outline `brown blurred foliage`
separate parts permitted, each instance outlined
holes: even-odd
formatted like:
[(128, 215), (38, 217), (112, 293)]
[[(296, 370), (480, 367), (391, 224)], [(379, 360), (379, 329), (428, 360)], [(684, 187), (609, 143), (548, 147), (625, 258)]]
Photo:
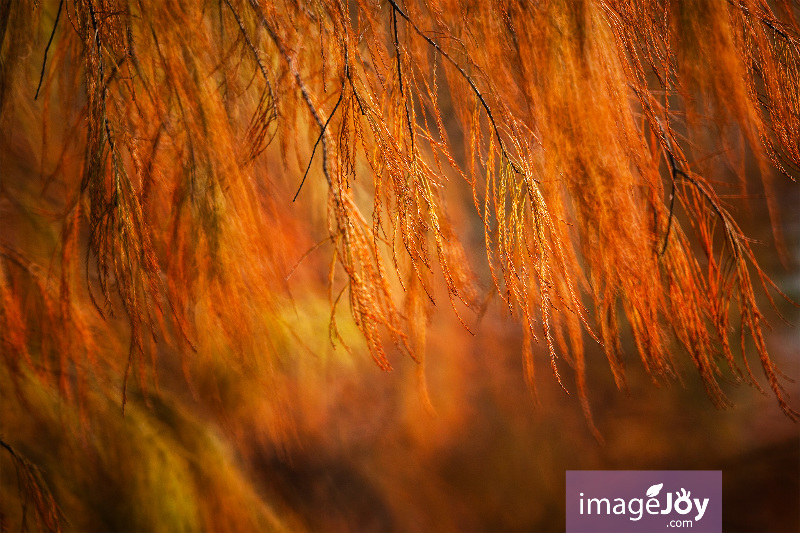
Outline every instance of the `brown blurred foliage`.
[[(492, 475), (487, 487), (519, 486), (519, 472), (548, 463), (546, 457), (522, 466), (529, 437), (545, 430), (552, 464), (565, 465), (556, 432), (599, 434), (610, 427), (608, 390), (637, 391), (641, 382), (691, 382), (692, 366), (715, 407), (731, 404), (731, 381), (768, 389), (786, 416), (771, 429), (798, 418), (785, 389), (792, 386), (767, 350), (765, 313), (793, 313), (791, 300), (767, 274), (781, 270), (753, 237), (769, 241), (786, 268), (796, 269), (782, 211), (800, 169), (800, 7), (790, 0), (465, 2), (444, 0), (271, 2), (256, 0), (185, 2), (74, 0), (35, 2), (0, 0), (0, 372), (3, 459), (0, 527), (25, 528), (31, 497), (39, 528), (181, 530), (522, 528), (559, 522), (545, 507), (508, 517), (477, 486)], [(687, 392), (656, 393), (631, 420), (629, 444), (609, 434), (609, 448), (634, 450), (640, 467), (659, 454), (647, 414), (687, 412), (718, 430), (690, 383)], [(510, 509), (525, 508), (524, 495), (553, 491), (564, 472), (551, 469), (507, 497)], [(451, 483), (476, 493), (459, 504), (446, 496)], [(548, 418), (530, 425), (536, 401), (564, 424)], [(542, 381), (535, 371), (542, 358), (555, 378)], [(560, 389), (577, 392), (582, 416)], [(570, 465), (625, 465), (619, 458)], [(462, 466), (477, 455), (487, 460), (475, 469)], [(473, 433), (485, 450), (460, 442)], [(503, 445), (489, 446), (486, 442), (495, 430)], [(378, 375), (397, 367), (400, 377)], [(433, 312), (445, 301), (453, 311)]]

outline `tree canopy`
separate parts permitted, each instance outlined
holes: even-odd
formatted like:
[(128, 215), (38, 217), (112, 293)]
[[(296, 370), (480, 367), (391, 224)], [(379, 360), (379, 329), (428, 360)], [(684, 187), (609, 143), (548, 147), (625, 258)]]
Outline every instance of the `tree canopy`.
[[(80, 407), (97, 387), (114, 391), (123, 410), (132, 385), (148, 399), (160, 389), (158, 366), (182, 368), (188, 389), (203, 388), (192, 375), (197, 364), (228, 365), (247, 372), (279, 374), (296, 338), (287, 321), (310, 293), (328, 301), (328, 326), (309, 333), (371, 357), (385, 371), (405, 355), (416, 361), (425, 398), (426, 331), (433, 312), (454, 313), (465, 329), (477, 333), (481, 316), (498, 301), (522, 326), (524, 373), (531, 384), (539, 358), (567, 391), (577, 391), (590, 426), (585, 344), (600, 344), (619, 388), (625, 388), (626, 344), (656, 381), (675, 379), (682, 359), (690, 358), (714, 403), (726, 405), (721, 379), (766, 384), (787, 416), (797, 418), (783, 391), (782, 374), (768, 354), (763, 307), (785, 296), (760, 265), (753, 239), (743, 230), (735, 205), (767, 203), (776, 250), (789, 266), (775, 194), (777, 180), (794, 181), (800, 172), (800, 29), (797, 3), (786, 0), (489, 1), (417, 0), (216, 1), (82, 0), (0, 1), (0, 347), (4, 386), (30, 379)], [(574, 370), (574, 383), (561, 377), (565, 365)]]

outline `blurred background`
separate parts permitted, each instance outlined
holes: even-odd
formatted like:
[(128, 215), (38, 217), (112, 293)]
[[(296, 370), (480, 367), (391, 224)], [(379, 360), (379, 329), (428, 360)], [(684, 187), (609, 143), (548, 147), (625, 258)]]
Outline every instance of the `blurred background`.
[[(281, 356), (243, 366), (225, 353), (193, 357), (187, 382), (176, 350), (162, 346), (157, 364), (159, 385), (145, 396), (133, 386), (124, 415), (120, 405), (121, 368), (93, 376), (79, 398), (65, 401), (58, 389), (44, 385), (27, 372), (14, 376), (4, 367), (0, 408), (3, 438), (37, 465), (69, 522), (66, 529), (80, 531), (186, 530), (437, 531), (563, 531), (566, 469), (722, 469), (724, 531), (793, 532), (800, 528), (800, 428), (782, 412), (773, 396), (729, 379), (723, 386), (733, 405), (721, 411), (713, 406), (689, 358), (677, 352), (681, 380), (657, 383), (645, 372), (631, 343), (626, 342), (627, 389), (618, 391), (602, 351), (587, 341), (589, 397), (602, 442), (595, 439), (582, 412), (568, 364), (559, 364), (569, 395), (559, 386), (551, 372), (546, 348), (538, 345), (534, 392), (524, 381), (521, 330), (495, 298), (480, 319), (470, 316), (474, 337), (444, 308), (431, 317), (424, 370), (432, 411), (421, 396), (417, 362), (393, 356), (394, 372), (383, 373), (368, 356), (354, 326), (343, 313), (338, 322), (351, 350), (332, 345), (328, 333), (330, 307), (320, 288), (323, 275), (311, 256), (296, 268), (288, 283), (292, 306), (280, 312), (283, 344), (269, 347)], [(780, 189), (785, 233), (794, 263), (787, 271), (774, 255), (766, 213), (757, 206), (739, 213), (746, 233), (766, 242), (757, 248), (762, 264), (789, 296), (799, 301), (800, 226), (794, 213), (800, 199), (794, 183)], [(798, 409), (800, 366), (798, 329), (782, 322), (766, 301), (762, 304), (771, 327), (767, 339), (768, 350), (783, 372), (790, 405)], [(0, 453), (3, 522), (11, 532), (20, 524), (22, 498), (10, 458)], [(102, 349), (124, 361), (128, 334), (124, 319), (116, 318)], [(782, 302), (779, 310), (794, 325), (800, 321), (797, 308)]]

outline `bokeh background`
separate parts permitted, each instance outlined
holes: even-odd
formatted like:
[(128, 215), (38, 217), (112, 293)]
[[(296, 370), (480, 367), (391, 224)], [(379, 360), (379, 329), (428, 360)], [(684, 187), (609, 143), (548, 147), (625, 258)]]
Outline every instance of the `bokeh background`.
[[(522, 354), (523, 332), (497, 298), (486, 297), (483, 314), (464, 314), (475, 335), (469, 333), (450, 310), (441, 279), (434, 283), (439, 308), (429, 318), (425, 366), (392, 352), (393, 372), (382, 372), (373, 361), (345, 309), (335, 315), (347, 348), (329, 336), (331, 312), (326, 285), (331, 246), (324, 243), (326, 188), (322, 175), (311, 173), (298, 202), (292, 203), (304, 161), (283, 162), (278, 146), (271, 145), (255, 164), (255, 172), (270, 175), (269, 194), (283, 233), (261, 237), (275, 243), (284, 283), (268, 288), (280, 295), (260, 329), (250, 333), (256, 356), (242, 359), (218, 334), (202, 330), (210, 310), (200, 305), (194, 312), (203, 349), (191, 354), (177, 341), (154, 347), (154, 371), (146, 392), (132, 380), (124, 414), (120, 397), (130, 333), (125, 315), (101, 317), (90, 303), (85, 283), (76, 284), (75, 302), (91, 333), (95, 358), (71, 362), (67, 388), (40, 378), (52, 368), (11, 364), (8, 351), (0, 368), (0, 437), (37, 466), (66, 518), (65, 529), (79, 531), (562, 531), (565, 523), (565, 471), (585, 469), (707, 469), (723, 471), (723, 522), (725, 531), (800, 532), (800, 427), (783, 413), (773, 395), (729, 378), (722, 385), (733, 405), (720, 411), (709, 399), (690, 358), (675, 347), (680, 379), (656, 382), (643, 368), (631, 339), (623, 335), (628, 387), (618, 389), (602, 350), (586, 336), (589, 397), (600, 438), (594, 435), (583, 413), (569, 365), (560, 361), (566, 392), (552, 376), (546, 346), (536, 346), (535, 388), (525, 382)], [(70, 180), (49, 180), (69, 132), (55, 126), (71, 117), (31, 99), (3, 124), (0, 146), (0, 231), (7, 250), (21, 251), (40, 280), (57, 287), (63, 208)], [(793, 301), (800, 301), (800, 188), (785, 178), (775, 178), (789, 262), (779, 261), (760, 184), (751, 185), (752, 202), (730, 197), (730, 206), (745, 233), (759, 241), (754, 247), (762, 266)], [(765, 339), (771, 355), (788, 378), (783, 381), (790, 406), (800, 410), (800, 313), (795, 305), (775, 299), (786, 324), (762, 294), (760, 304), (771, 327)], [(0, 532), (35, 524), (34, 512), (18, 482), (18, 470), (8, 454), (0, 453)], [(450, 212), (461, 224), (467, 255), (479, 266), (485, 253), (480, 222), (472, 213), (470, 190), (455, 187)], [(47, 36), (45, 31), (28, 50), (16, 90), (29, 95), (35, 89)], [(45, 340), (51, 327), (34, 290), (30, 290), (28, 329)], [(12, 266), (11, 282), (25, 289), (24, 268)], [(477, 267), (482, 291), (491, 294), (490, 278)], [(769, 390), (755, 357), (750, 357), (762, 386)], [(720, 164), (717, 179), (735, 182)], [(81, 232), (77, 249), (86, 250), (88, 236)], [(64, 174), (81, 161), (66, 159)], [(452, 116), (448, 128), (459, 129)]]
[[(120, 405), (120, 368), (94, 381), (81, 400), (65, 401), (57, 388), (48, 388), (28, 376), (12, 379), (5, 368), (0, 409), (3, 437), (37, 464), (74, 530), (292, 530), (337, 531), (563, 531), (566, 469), (722, 469), (724, 531), (793, 532), (800, 526), (800, 429), (779, 408), (773, 396), (732, 380), (723, 385), (733, 405), (721, 411), (714, 407), (687, 357), (678, 381), (656, 383), (643, 369), (633, 348), (627, 344), (627, 390), (618, 390), (601, 350), (587, 342), (589, 395), (602, 443), (593, 436), (573, 389), (568, 395), (552, 376), (545, 348), (540, 346), (534, 392), (524, 380), (521, 330), (495, 299), (480, 320), (473, 315), (474, 337), (445, 309), (431, 316), (425, 372), (432, 411), (420, 395), (418, 364), (408, 358), (396, 360), (394, 372), (384, 373), (369, 358), (353, 326), (342, 316), (339, 323), (352, 348), (333, 347), (328, 335), (330, 310), (327, 299), (307, 290), (317, 272), (311, 259), (298, 266), (288, 284), (294, 305), (284, 313), (287, 338), (280, 361), (239, 369), (224, 356), (192, 362), (191, 381), (186, 381), (176, 354), (167, 348), (158, 353), (159, 391), (130, 397), (124, 416)], [(785, 380), (790, 404), (797, 409), (800, 338), (796, 328), (786, 324), (764, 303), (770, 325), (767, 341), (772, 356), (792, 382)], [(759, 247), (762, 263), (788, 295), (799, 300), (800, 282), (795, 265), (785, 270), (768, 244)], [(18, 524), (21, 500), (10, 458), (1, 455), (4, 523)], [(800, 226), (793, 214), (799, 199), (794, 183), (782, 188), (784, 227), (794, 262), (800, 255)], [(769, 243), (771, 235), (764, 210), (742, 211), (748, 233)], [(124, 319), (110, 319), (118, 336), (102, 348), (123, 359), (127, 334)], [(779, 310), (794, 325), (800, 320), (796, 307), (783, 303)], [(568, 390), (573, 382), (568, 365), (560, 365)]]

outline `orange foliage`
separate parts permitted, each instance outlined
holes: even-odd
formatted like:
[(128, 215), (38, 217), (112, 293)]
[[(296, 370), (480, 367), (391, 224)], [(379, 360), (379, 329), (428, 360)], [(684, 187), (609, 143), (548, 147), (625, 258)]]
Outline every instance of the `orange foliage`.
[[(560, 358), (575, 368), (578, 394), (591, 425), (583, 342), (601, 343), (619, 388), (626, 385), (622, 338), (626, 323), (644, 367), (656, 379), (674, 377), (679, 354), (688, 352), (713, 401), (724, 406), (723, 366), (737, 379), (758, 383), (747, 357), (753, 351), (783, 411), (796, 418), (782, 391), (780, 373), (768, 356), (756, 288), (781, 293), (761, 268), (723, 193), (727, 175), (737, 175), (742, 195), (763, 184), (779, 250), (781, 243), (772, 179), (794, 179), (800, 171), (800, 32), (796, 3), (759, 1), (548, 1), (362, 0), (173, 2), (106, 0), (62, 0), (56, 3), (0, 2), (0, 125), (0, 225), (0, 342), (4, 371), (12, 378), (28, 371), (76, 401), (94, 379), (123, 383), (123, 408), (131, 372), (144, 396), (157, 381), (158, 353), (178, 358), (191, 388), (193, 364), (215, 364), (216, 357), (241, 370), (279, 375), (288, 337), (284, 317), (292, 303), (287, 280), (297, 259), (311, 263), (304, 290), (329, 294), (331, 342), (346, 343), (336, 309), (345, 306), (379, 368), (389, 370), (397, 353), (425, 361), (426, 329), (439, 283), (463, 326), (471, 330), (495, 294), (523, 325), (525, 374), (533, 384), (535, 342), (545, 345), (552, 373), (563, 386)], [(485, 242), (486, 257), (471, 256), (466, 241), (478, 235)], [(461, 216), (462, 203), (475, 207), (472, 221)], [(45, 43), (44, 61), (29, 52)], [(128, 331), (110, 319), (121, 312)], [(114, 342), (125, 338), (125, 357)]]

